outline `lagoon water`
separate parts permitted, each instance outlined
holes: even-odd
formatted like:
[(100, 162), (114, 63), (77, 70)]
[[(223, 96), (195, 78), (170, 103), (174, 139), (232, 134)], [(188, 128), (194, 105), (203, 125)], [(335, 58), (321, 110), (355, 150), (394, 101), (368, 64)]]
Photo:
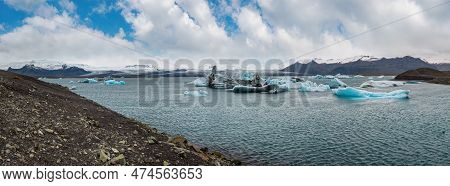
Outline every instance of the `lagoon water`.
[[(110, 86), (99, 84), (69, 84), (69, 80), (75, 81), (79, 79), (47, 79), (47, 81), (67, 86), (77, 86), (76, 93), (93, 100), (115, 111), (149, 124), (163, 132), (174, 135), (179, 134), (187, 137), (190, 141), (209, 148), (219, 150), (248, 164), (267, 165), (450, 165), (450, 86), (427, 84), (407, 85), (399, 87), (367, 90), (374, 91), (388, 91), (402, 89), (411, 90), (410, 99), (349, 100), (336, 97), (330, 92), (312, 93), (300, 93), (295, 89), (285, 93), (273, 95), (269, 94), (236, 94), (222, 90), (198, 88), (185, 84), (196, 78), (151, 78), (147, 79), (119, 79), (127, 81), (127, 85)], [(187, 90), (201, 90), (209, 92), (207, 96), (200, 97), (186, 96), (182, 94)], [(368, 78), (343, 79), (349, 86), (358, 86)], [(328, 80), (313, 80), (320, 83)]]

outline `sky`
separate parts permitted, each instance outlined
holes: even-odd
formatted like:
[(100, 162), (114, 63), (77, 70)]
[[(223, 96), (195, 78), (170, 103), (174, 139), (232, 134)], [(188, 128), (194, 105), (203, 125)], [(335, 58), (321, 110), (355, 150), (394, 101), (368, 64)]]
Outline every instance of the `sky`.
[(147, 58), (168, 59), (169, 63), (178, 59), (190, 59), (197, 62), (203, 59), (257, 59), (262, 63), (269, 59), (288, 60), (302, 58), (346, 58), (361, 55), (367, 55), (381, 57), (398, 57), (408, 55), (425, 58), (432, 62), (450, 62), (450, 3), (442, 0), (341, 0), (337, 1), (327, 0), (308, 1), (304, 0), (76, 0), (0, 0), (0, 64), (6, 64), (34, 60), (46, 60), (61, 61), (66, 63), (116, 67), (137, 64), (138, 60)]

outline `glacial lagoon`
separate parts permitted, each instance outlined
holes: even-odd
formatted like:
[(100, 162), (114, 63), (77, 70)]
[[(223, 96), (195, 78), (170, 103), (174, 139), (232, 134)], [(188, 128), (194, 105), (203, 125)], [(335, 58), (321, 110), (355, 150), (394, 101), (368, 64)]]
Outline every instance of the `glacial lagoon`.
[[(101, 83), (91, 84), (72, 83), (81, 79), (46, 79), (46, 81), (69, 87), (77, 86), (74, 92), (122, 114), (149, 124), (163, 132), (173, 135), (181, 134), (193, 142), (213, 150), (218, 150), (235, 158), (242, 160), (244, 164), (267, 165), (450, 165), (450, 86), (422, 83), (386, 88), (370, 88), (364, 90), (388, 92), (401, 89), (410, 90), (409, 99), (386, 99), (358, 100), (344, 99), (334, 96), (331, 91), (323, 92), (300, 92), (295, 88), (281, 94), (235, 94), (222, 89), (212, 89), (195, 87), (187, 84), (197, 78), (164, 77), (160, 78), (134, 79), (130, 78), (116, 80), (125, 81), (126, 85), (109, 86)], [(358, 87), (369, 78), (341, 79), (350, 86)], [(201, 93), (208, 92), (203, 96), (191, 96), (185, 91)], [(330, 80), (312, 79), (316, 83), (325, 83)]]

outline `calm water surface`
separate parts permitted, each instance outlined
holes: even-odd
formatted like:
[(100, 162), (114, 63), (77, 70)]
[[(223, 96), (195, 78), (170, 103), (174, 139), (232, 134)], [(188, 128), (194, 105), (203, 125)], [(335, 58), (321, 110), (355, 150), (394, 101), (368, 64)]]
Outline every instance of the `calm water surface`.
[[(128, 83), (123, 86), (108, 86), (101, 84), (69, 84), (69, 80), (75, 81), (79, 79), (48, 79), (47, 81), (68, 86), (77, 86), (75, 92), (125, 115), (150, 124), (160, 130), (173, 135), (181, 134), (195, 143), (219, 150), (250, 164), (265, 165), (450, 165), (450, 86), (428, 84), (408, 85), (392, 88), (368, 89), (372, 91), (388, 91), (400, 89), (411, 90), (411, 98), (406, 100), (378, 100), (354, 101), (334, 97), (331, 92), (317, 93), (300, 93), (295, 89), (285, 93), (275, 95), (265, 94), (236, 94), (222, 90), (198, 88), (185, 84), (196, 78), (156, 78), (154, 79), (123, 79)], [(184, 90), (207, 90), (209, 96), (201, 97), (184, 96)], [(368, 79), (344, 79), (343, 81), (352, 86), (358, 86)], [(326, 80), (313, 80), (317, 82), (326, 82)]]

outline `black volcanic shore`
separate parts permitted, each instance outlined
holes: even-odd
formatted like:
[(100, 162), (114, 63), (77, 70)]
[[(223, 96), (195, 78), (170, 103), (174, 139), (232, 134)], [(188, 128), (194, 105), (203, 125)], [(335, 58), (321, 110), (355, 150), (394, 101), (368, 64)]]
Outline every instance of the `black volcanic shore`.
[(425, 81), (429, 83), (441, 84), (450, 85), (450, 72), (443, 71), (439, 71), (434, 69), (428, 68), (418, 68), (420, 69), (410, 70), (400, 74), (395, 77), (395, 80), (420, 80)]
[(215, 151), (209, 152), (207, 148), (202, 148), (189, 142), (181, 136), (172, 137), (160, 132), (146, 124), (125, 117), (92, 101), (82, 97), (70, 91), (65, 87), (40, 81), (34, 78), (3, 71), (0, 72), (0, 165), (235, 165), (241, 163), (237, 161), (231, 161), (227, 159), (220, 153)]

